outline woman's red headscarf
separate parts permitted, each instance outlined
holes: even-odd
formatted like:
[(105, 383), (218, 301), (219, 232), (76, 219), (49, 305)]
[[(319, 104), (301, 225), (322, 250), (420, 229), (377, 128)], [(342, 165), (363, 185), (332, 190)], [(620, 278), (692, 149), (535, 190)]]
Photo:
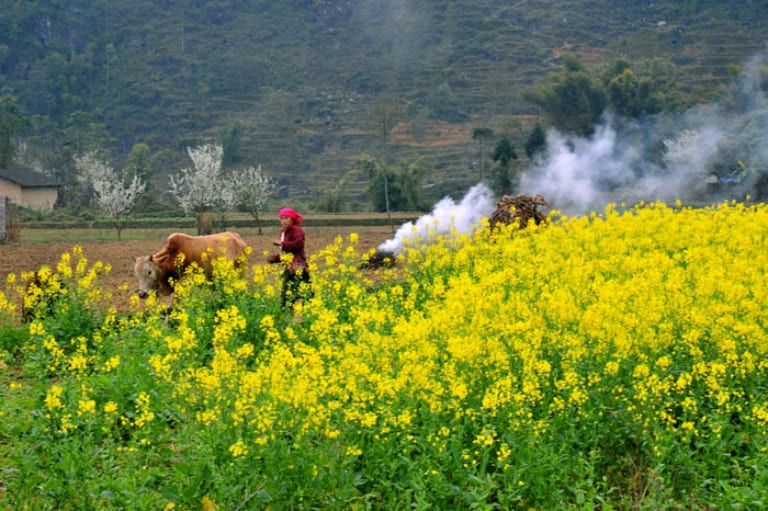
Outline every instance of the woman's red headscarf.
[(283, 208), (279, 210), (278, 216), (285, 216), (293, 219), (294, 223), (298, 226), (304, 218), (303, 216), (291, 208)]

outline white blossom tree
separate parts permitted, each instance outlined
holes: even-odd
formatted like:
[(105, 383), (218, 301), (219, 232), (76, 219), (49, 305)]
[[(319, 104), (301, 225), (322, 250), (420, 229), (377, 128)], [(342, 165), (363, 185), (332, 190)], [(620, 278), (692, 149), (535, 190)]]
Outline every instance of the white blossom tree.
[(263, 172), (261, 166), (255, 167), (250, 166), (233, 173), (231, 181), (233, 185), (235, 204), (240, 211), (244, 211), (250, 213), (256, 222), (259, 234), (262, 235), (262, 227), (260, 221), (260, 213), (269, 197), (273, 194), (277, 187), (276, 182)]
[(724, 135), (716, 126), (709, 126), (696, 129), (687, 129), (680, 132), (673, 138), (663, 140), (665, 148), (664, 162), (676, 182), (676, 189), (682, 190), (687, 196), (695, 198), (707, 193), (707, 186), (718, 182), (718, 176), (712, 173), (711, 164), (716, 158)]
[(256, 221), (261, 235), (259, 214), (266, 201), (276, 188), (276, 183), (264, 173), (260, 167), (248, 167), (227, 172), (222, 169), (223, 149), (221, 145), (206, 144), (193, 148), (188, 148), (187, 151), (193, 163), (192, 167), (184, 168), (176, 175), (170, 178), (169, 189), (186, 214), (197, 214), (198, 233), (202, 234), (211, 232), (213, 226), (211, 216), (216, 213), (220, 227), (225, 228), (227, 211), (232, 211), (236, 209), (250, 213)]
[(146, 184), (137, 176), (127, 180), (124, 172), (119, 173), (92, 152), (75, 157), (75, 165), (78, 171), (78, 181), (85, 190), (92, 192), (96, 203), (102, 211), (110, 220), (117, 231), (117, 239), (121, 240), (121, 233), (126, 223), (128, 214), (133, 210), (137, 200), (146, 189)]
[(111, 221), (117, 232), (118, 241), (120, 240), (122, 230), (125, 226), (127, 216), (133, 209), (137, 200), (146, 190), (146, 185), (138, 176), (134, 176), (130, 182), (126, 182), (122, 176), (113, 176), (114, 180), (104, 179), (94, 183), (94, 188), (97, 203), (104, 213)]
[(673, 167), (679, 166), (687, 162), (698, 152), (697, 148), (701, 147), (702, 139), (701, 133), (695, 130), (687, 129), (678, 133), (676, 137), (663, 140), (666, 151), (664, 157), (665, 163)]
[(114, 169), (103, 159), (99, 155), (97, 151), (91, 151), (84, 154), (74, 156), (75, 167), (77, 172), (76, 176), (76, 180), (80, 187), (80, 191), (87, 205), (93, 205), (95, 198), (94, 182), (109, 179), (114, 173)]
[(222, 171), (223, 149), (221, 145), (206, 144), (194, 148), (188, 147), (187, 152), (194, 166), (181, 169), (178, 174), (170, 177), (169, 182), (169, 190), (186, 214), (193, 214), (197, 215), (198, 233), (203, 234), (210, 233), (212, 228), (209, 221), (210, 215), (217, 210), (225, 210), (227, 205), (232, 202), (232, 192), (225, 179)]
[(219, 228), (222, 231), (226, 230), (227, 218), (227, 213), (236, 210), (237, 206), (237, 192), (235, 184), (231, 179), (231, 175), (228, 173), (223, 175), (220, 184), (220, 189), (219, 206), (216, 211), (216, 215)]

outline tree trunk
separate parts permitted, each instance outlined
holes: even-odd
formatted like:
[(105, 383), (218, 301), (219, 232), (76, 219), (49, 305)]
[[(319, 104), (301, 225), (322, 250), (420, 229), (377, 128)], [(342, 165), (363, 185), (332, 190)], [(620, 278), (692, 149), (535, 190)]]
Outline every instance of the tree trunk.
[(255, 212), (253, 215), (255, 219), (257, 226), (258, 230), (258, 234), (260, 235), (264, 234), (262, 232), (262, 227), (259, 214), (258, 212)]
[(197, 213), (197, 229), (198, 235), (207, 235), (213, 233), (213, 214), (209, 211), (204, 212)]

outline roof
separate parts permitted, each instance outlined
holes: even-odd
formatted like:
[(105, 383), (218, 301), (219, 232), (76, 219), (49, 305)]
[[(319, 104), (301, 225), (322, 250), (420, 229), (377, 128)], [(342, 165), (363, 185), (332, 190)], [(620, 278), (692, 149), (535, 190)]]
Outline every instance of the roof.
[(30, 167), (24, 166), (16, 166), (7, 168), (0, 168), (0, 177), (26, 188), (39, 187), (58, 187), (60, 184), (54, 179), (49, 176)]

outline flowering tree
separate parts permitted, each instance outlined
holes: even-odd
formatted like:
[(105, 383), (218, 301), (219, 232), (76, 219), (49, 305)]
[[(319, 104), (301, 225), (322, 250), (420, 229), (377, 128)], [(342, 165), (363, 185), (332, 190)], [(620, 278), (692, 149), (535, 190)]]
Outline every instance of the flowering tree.
[(681, 165), (690, 160), (692, 156), (698, 152), (697, 150), (701, 145), (702, 141), (700, 132), (688, 129), (680, 132), (673, 138), (668, 138), (663, 141), (666, 151), (664, 158), (665, 163), (673, 167)]
[(233, 173), (231, 181), (233, 187), (235, 204), (240, 211), (250, 212), (257, 224), (259, 235), (263, 234), (259, 215), (266, 201), (269, 197), (277, 188), (276, 182), (263, 172), (261, 166), (255, 167), (250, 166)]
[(169, 178), (169, 189), (186, 214), (197, 214), (198, 231), (201, 234), (211, 233), (212, 228), (210, 217), (211, 213), (217, 210), (224, 210), (232, 201), (232, 189), (227, 183), (222, 174), (223, 149), (221, 145), (204, 144), (195, 148), (186, 148), (194, 166), (181, 169), (178, 174)]
[(75, 167), (77, 172), (76, 176), (76, 180), (80, 187), (80, 192), (86, 205), (93, 205), (95, 198), (95, 194), (94, 185), (97, 181), (108, 180), (113, 176), (114, 172), (113, 168), (106, 163), (99, 155), (97, 151), (91, 151), (84, 154), (74, 156)]
[(96, 200), (99, 206), (107, 217), (111, 219), (113, 225), (117, 231), (118, 240), (121, 240), (121, 232), (125, 225), (126, 221), (126, 217), (132, 210), (135, 205), (137, 200), (146, 189), (146, 184), (137, 176), (134, 175), (130, 183), (125, 182), (123, 176), (114, 176), (113, 180), (105, 179), (94, 183), (94, 190), (96, 194)]
[(664, 163), (690, 197), (697, 197), (707, 192), (706, 184), (717, 183), (718, 176), (712, 173), (712, 162), (716, 161), (723, 137), (723, 133), (715, 126), (709, 126), (694, 130), (690, 129), (681, 131), (676, 137), (663, 140), (666, 151), (664, 158)]
[(92, 152), (75, 158), (75, 164), (78, 171), (78, 182), (87, 190), (92, 191), (96, 203), (110, 220), (117, 231), (117, 236), (119, 241), (129, 213), (135, 205), (137, 200), (146, 189), (146, 185), (137, 175), (130, 179), (126, 179), (125, 172), (119, 173)]
[(276, 189), (276, 184), (262, 171), (261, 167), (247, 167), (243, 169), (226, 172), (222, 170), (223, 150), (221, 145), (206, 145), (187, 149), (194, 167), (182, 169), (177, 175), (170, 178), (170, 190), (186, 214), (197, 214), (198, 232), (202, 234), (211, 232), (212, 228), (211, 214), (217, 213), (220, 225), (224, 228), (226, 212), (236, 209), (248, 212), (256, 219), (260, 235), (262, 230), (259, 220), (259, 213), (268, 197)]

